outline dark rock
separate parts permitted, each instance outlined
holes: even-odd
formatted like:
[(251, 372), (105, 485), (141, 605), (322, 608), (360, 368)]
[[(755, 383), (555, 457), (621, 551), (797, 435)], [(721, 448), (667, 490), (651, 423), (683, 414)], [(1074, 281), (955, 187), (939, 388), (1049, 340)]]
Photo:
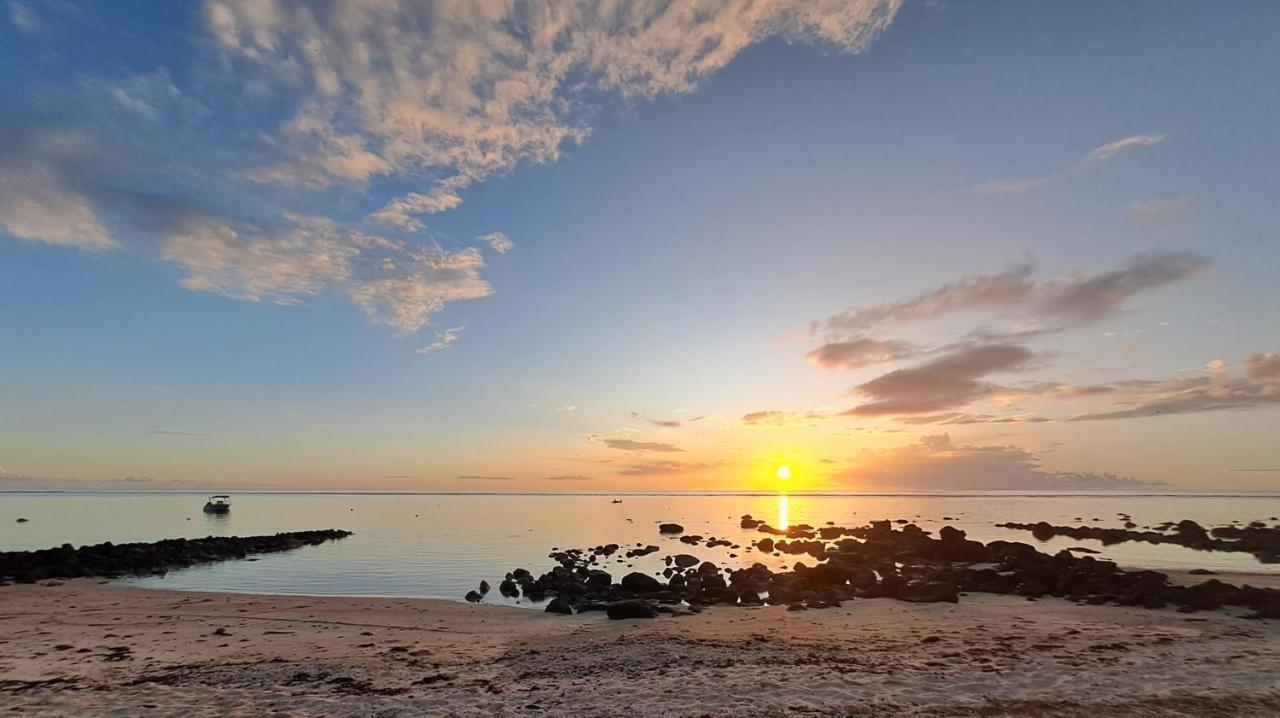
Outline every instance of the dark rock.
[(606, 611), (607, 616), (611, 619), (649, 619), (657, 617), (657, 611), (650, 603), (640, 600), (628, 600), (614, 603), (609, 605)]
[(699, 559), (689, 554), (678, 554), (673, 557), (673, 561), (677, 567), (682, 569), (689, 568), (698, 564), (699, 564)]
[(683, 532), (685, 528), (681, 525), (676, 523), (663, 523), (659, 525), (659, 532), (663, 534), (678, 534)]
[(643, 594), (657, 592), (663, 590), (663, 585), (657, 579), (650, 575), (638, 572), (632, 572), (623, 577), (620, 582), (620, 585), (623, 590), (634, 594)]
[(563, 596), (557, 596), (547, 603), (545, 610), (547, 612), (565, 615), (572, 615), (574, 611), (571, 602)]
[(481, 580), (479, 587), (479, 591), (481, 595), (485, 595), (490, 592), (491, 588), (490, 584), (486, 580)]
[(920, 603), (945, 602), (957, 603), (958, 599), (959, 588), (956, 584), (946, 581), (929, 581), (909, 584), (897, 597), (904, 601)]
[(472, 590), (467, 592), (465, 596), (465, 600), (472, 603), (477, 603), (482, 600), (482, 596), (478, 591)]

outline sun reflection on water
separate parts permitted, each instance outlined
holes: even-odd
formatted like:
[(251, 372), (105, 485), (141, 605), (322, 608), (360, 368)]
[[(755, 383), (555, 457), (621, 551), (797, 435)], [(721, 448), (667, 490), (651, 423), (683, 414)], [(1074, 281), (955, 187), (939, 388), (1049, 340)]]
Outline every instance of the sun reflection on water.
[(778, 499), (778, 509), (777, 528), (784, 530), (789, 529), (789, 496), (784, 492), (779, 492)]

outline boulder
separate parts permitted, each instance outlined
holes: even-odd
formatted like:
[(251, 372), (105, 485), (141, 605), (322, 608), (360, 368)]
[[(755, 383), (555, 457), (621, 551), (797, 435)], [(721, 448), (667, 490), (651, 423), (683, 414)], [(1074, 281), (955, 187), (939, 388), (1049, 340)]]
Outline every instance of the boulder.
[(664, 586), (654, 577), (644, 573), (636, 572), (632, 572), (623, 577), (620, 582), (621, 587), (625, 591), (636, 594), (640, 594), (651, 593), (663, 590)]
[(684, 532), (684, 527), (677, 523), (662, 523), (658, 525), (660, 534), (678, 534)]
[(574, 611), (572, 605), (566, 597), (558, 596), (549, 601), (544, 612), (554, 613), (564, 615), (572, 615)]
[(646, 601), (638, 600), (627, 600), (614, 603), (608, 606), (606, 613), (609, 618), (617, 620), (628, 619), (651, 619), (657, 617), (657, 612), (653, 606)]

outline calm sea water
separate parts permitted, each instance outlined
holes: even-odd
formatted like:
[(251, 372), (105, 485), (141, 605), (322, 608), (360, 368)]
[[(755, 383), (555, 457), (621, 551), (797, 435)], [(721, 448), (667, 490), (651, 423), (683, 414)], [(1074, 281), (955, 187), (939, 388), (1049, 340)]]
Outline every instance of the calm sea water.
[[(964, 529), (973, 540), (1021, 540), (1051, 551), (1084, 544), (1124, 566), (1280, 573), (1280, 565), (1263, 565), (1247, 554), (1205, 553), (1170, 545), (1123, 544), (1109, 547), (1065, 538), (1038, 543), (1028, 533), (994, 527), (1004, 521), (1065, 523), (1119, 526), (1118, 512), (1128, 512), (1140, 526), (1191, 518), (1206, 526), (1261, 520), (1275, 526), (1280, 515), (1280, 495), (1041, 495), (981, 494), (943, 495), (674, 495), (318, 494), (254, 493), (237, 495), (230, 516), (203, 515), (201, 494), (9, 493), (0, 495), (0, 550), (29, 550), (71, 543), (75, 545), (217, 535), (248, 535), (339, 527), (356, 533), (347, 539), (291, 552), (174, 571), (161, 578), (135, 579), (137, 584), (160, 588), (312, 595), (408, 596), (458, 599), (484, 579), (495, 585), (510, 569), (523, 566), (538, 574), (550, 567), (549, 550), (605, 544), (659, 544), (666, 553), (687, 552), (723, 566), (748, 565), (762, 557), (739, 550), (737, 559), (729, 558), (730, 549), (689, 546), (658, 535), (656, 523), (676, 520), (690, 533), (727, 538), (744, 546), (759, 534), (738, 528), (739, 517), (747, 512), (778, 527), (796, 523), (859, 525), (875, 519), (909, 519), (929, 531), (948, 524)], [(610, 561), (603, 567), (618, 576), (630, 570), (659, 571), (660, 558)], [(798, 558), (767, 556), (763, 562), (774, 567), (790, 567)], [(502, 602), (495, 590), (488, 600)]]

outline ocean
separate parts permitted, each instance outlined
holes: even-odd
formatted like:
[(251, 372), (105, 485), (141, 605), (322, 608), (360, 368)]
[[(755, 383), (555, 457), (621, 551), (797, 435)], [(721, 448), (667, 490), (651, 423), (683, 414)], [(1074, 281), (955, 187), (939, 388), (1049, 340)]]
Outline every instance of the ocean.
[[(335, 527), (355, 532), (344, 540), (288, 552), (173, 571), (164, 576), (128, 579), (131, 583), (152, 588), (282, 594), (423, 597), (459, 600), (483, 578), (495, 587), (506, 573), (520, 566), (538, 574), (554, 565), (547, 555), (552, 549), (585, 548), (614, 542), (625, 548), (656, 543), (664, 551), (640, 559), (610, 558), (600, 567), (619, 576), (632, 570), (659, 571), (665, 554), (689, 553), (727, 568), (761, 561), (774, 568), (789, 568), (798, 560), (812, 564), (810, 557), (768, 556), (722, 547), (689, 546), (658, 534), (658, 522), (678, 522), (690, 533), (727, 539), (744, 547), (761, 534), (739, 527), (740, 516), (748, 513), (777, 527), (803, 523), (853, 526), (879, 519), (906, 519), (932, 532), (947, 524), (965, 530), (973, 540), (1021, 540), (1049, 552), (1082, 545), (1125, 567), (1161, 569), (1203, 569), (1280, 574), (1280, 565), (1265, 565), (1246, 553), (1201, 552), (1179, 546), (1130, 543), (1109, 546), (1066, 538), (1037, 542), (1029, 532), (998, 528), (994, 524), (1007, 521), (1120, 527), (1125, 512), (1141, 527), (1190, 518), (1207, 527), (1258, 520), (1280, 525), (1280, 494), (1022, 494), (1006, 493), (908, 494), (447, 494), (243, 493), (233, 496), (233, 510), (225, 516), (203, 514), (204, 495), (191, 493), (0, 493), (0, 551), (31, 550), (69, 543), (76, 545), (218, 535), (253, 535)], [(494, 590), (487, 602), (530, 605), (501, 598)]]

